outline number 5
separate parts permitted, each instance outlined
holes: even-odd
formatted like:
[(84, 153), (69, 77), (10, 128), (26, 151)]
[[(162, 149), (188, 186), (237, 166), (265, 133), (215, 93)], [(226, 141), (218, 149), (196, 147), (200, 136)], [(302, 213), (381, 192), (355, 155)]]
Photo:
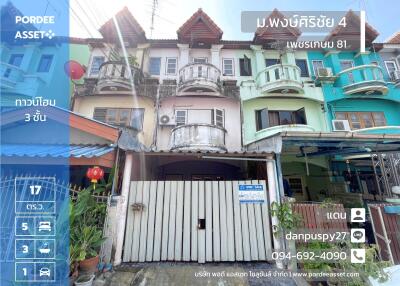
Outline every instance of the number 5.
[(29, 229), (28, 224), (25, 222), (21, 224), (22, 230), (26, 231), (27, 230)]

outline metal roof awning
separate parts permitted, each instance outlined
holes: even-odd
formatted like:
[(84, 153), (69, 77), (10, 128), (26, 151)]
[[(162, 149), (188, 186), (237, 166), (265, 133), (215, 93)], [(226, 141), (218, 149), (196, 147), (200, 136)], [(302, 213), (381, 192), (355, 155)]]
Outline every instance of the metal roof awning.
[(100, 157), (113, 151), (116, 147), (108, 145), (65, 145), (49, 144), (51, 145), (43, 144), (2, 144), (0, 150), (0, 155), (3, 157), (29, 157), (31, 158), (36, 157), (69, 158), (89, 158)]
[(247, 147), (248, 150), (263, 150), (265, 145), (269, 150), (274, 145), (281, 144), (280, 149), (277, 153), (281, 153), (291, 148), (298, 148), (303, 153), (306, 148), (310, 150), (307, 151), (307, 156), (331, 155), (340, 155), (359, 154), (377, 152), (400, 152), (400, 135), (384, 134), (363, 134), (348, 132), (292, 132), (289, 131), (278, 133), (270, 137), (251, 143)]

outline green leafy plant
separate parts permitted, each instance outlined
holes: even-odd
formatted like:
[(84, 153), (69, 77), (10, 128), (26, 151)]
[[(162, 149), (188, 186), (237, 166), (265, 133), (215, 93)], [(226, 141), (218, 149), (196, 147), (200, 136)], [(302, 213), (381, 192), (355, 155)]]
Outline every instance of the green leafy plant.
[(277, 225), (275, 231), (274, 229), (274, 233), (278, 233), (284, 231), (288, 231), (294, 229), (299, 225), (301, 221), (301, 217), (299, 215), (292, 212), (292, 206), (290, 202), (286, 202), (279, 204), (277, 202), (273, 202), (271, 205), (271, 214), (272, 216), (276, 216), (279, 222), (279, 225)]

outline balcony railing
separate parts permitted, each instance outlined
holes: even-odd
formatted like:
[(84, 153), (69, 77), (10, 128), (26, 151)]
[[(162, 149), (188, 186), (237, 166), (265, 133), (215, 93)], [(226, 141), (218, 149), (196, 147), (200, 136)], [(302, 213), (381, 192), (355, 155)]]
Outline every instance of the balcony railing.
[(3, 62), (0, 62), (0, 68), (1, 84), (1, 88), (14, 88), (17, 82), (19, 82), (23, 81), (24, 71), (18, 67), (13, 65), (8, 64)]
[(225, 136), (226, 130), (222, 127), (214, 125), (206, 124), (187, 124), (175, 127), (172, 131), (171, 138), (171, 150), (205, 150), (224, 151), (226, 150), (225, 143)]
[(384, 95), (388, 92), (388, 88), (384, 79), (382, 68), (376, 65), (370, 64), (372, 65), (365, 65), (357, 66), (344, 70), (337, 74), (338, 78), (337, 81), (343, 88), (344, 93), (349, 95), (352, 94), (377, 95)]
[(102, 64), (100, 68), (97, 83), (97, 91), (135, 91), (135, 86), (137, 86), (142, 79), (140, 70), (137, 68), (132, 66), (128, 67), (125, 62), (117, 61), (109, 61)]
[(397, 71), (393, 71), (390, 76), (392, 81), (393, 81), (396, 86), (400, 86), (400, 70), (395, 70)]
[(276, 64), (268, 67), (259, 73), (258, 73), (256, 78), (257, 86), (261, 89), (263, 93), (274, 93), (291, 94), (303, 93), (303, 84), (301, 80), (301, 71), (299, 67), (294, 65), (284, 64)]
[(184, 92), (209, 93), (220, 93), (221, 89), (220, 80), (221, 73), (219, 69), (213, 65), (208, 63), (191, 63), (186, 65), (179, 70), (179, 80), (178, 91), (182, 93)]

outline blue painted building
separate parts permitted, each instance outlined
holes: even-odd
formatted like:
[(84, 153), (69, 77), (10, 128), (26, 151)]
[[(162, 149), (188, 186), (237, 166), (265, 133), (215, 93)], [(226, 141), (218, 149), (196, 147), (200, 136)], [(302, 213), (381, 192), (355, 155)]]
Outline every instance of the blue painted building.
[[(366, 52), (359, 52), (359, 48), (351, 50), (341, 51), (310, 51), (308, 55), (312, 66), (312, 73), (317, 84), (322, 86), (325, 102), (324, 107), (327, 121), (331, 131), (349, 131), (357, 133), (376, 134), (400, 134), (400, 90), (392, 80), (387, 71), (377, 47), (371, 43), (379, 34), (367, 23), (366, 28)], [(338, 30), (334, 36), (348, 39), (351, 35), (351, 31), (342, 31)], [(359, 19), (354, 13), (349, 16), (357, 18), (355, 22), (359, 23)], [(359, 31), (359, 25), (352, 28)]]

